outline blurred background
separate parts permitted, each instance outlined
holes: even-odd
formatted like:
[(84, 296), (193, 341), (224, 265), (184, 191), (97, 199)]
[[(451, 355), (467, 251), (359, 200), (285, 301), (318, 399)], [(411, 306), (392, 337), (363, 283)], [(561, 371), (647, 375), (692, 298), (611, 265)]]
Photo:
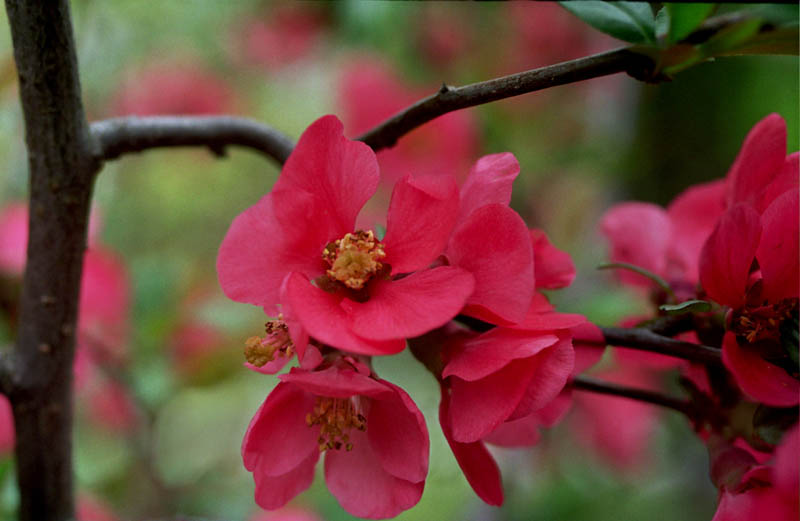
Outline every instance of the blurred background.
[[(80, 520), (171, 518), (178, 514), (209, 519), (280, 520), (279, 514), (263, 514), (254, 503), (252, 477), (242, 466), (239, 449), (246, 425), (277, 379), (243, 369), (243, 340), (261, 332), (265, 318), (259, 309), (226, 300), (216, 283), (215, 254), (232, 219), (268, 191), (280, 171), (273, 162), (248, 150), (234, 149), (222, 160), (201, 149), (155, 151), (109, 163), (96, 181), (91, 248), (102, 258), (93, 294), (85, 282), (77, 376), (76, 462)], [(81, 1), (72, 3), (85, 106), (91, 120), (121, 115), (234, 113), (262, 120), (295, 138), (320, 115), (337, 113), (352, 137), (445, 83), (459, 85), (575, 58), (625, 45), (590, 28), (553, 3), (274, 2), (202, 0), (175, 2)], [(614, 203), (635, 198), (664, 205), (690, 184), (725, 176), (748, 130), (767, 113), (778, 112), (787, 120), (790, 151), (798, 149), (798, 58), (754, 56), (719, 59), (685, 71), (670, 83), (647, 85), (619, 75), (527, 95), (447, 115), (403, 138), (397, 148), (378, 154), (387, 181), (411, 173), (452, 173), (461, 180), (480, 155), (511, 150), (522, 164), (512, 203), (530, 225), (544, 229), (556, 246), (571, 253), (579, 272), (571, 287), (551, 296), (562, 311), (583, 313), (604, 326), (646, 309), (646, 298), (622, 287), (595, 266), (606, 260), (607, 248), (598, 231), (599, 216)], [(717, 495), (708, 478), (707, 455), (686, 421), (678, 414), (607, 398), (591, 413), (576, 407), (530, 451), (493, 450), (503, 471), (507, 502), (501, 510), (485, 506), (470, 490), (444, 440), (437, 422), (438, 388), (433, 379), (408, 353), (374, 361), (378, 374), (404, 387), (427, 416), (431, 440), (431, 470), (421, 502), (398, 520), (512, 520), (711, 519)], [(0, 36), (0, 210), (25, 200), (27, 163), (9, 31), (4, 13)], [(328, 493), (320, 471), (311, 490), (292, 501), (293, 515), (332, 521), (351, 519)], [(0, 440), (0, 519), (12, 519), (17, 499), (10, 452), (13, 440)], [(13, 312), (0, 309), (0, 347), (13, 340)], [(380, 215), (390, 192), (383, 186), (370, 209)], [(8, 269), (3, 282), (13, 292), (13, 270)], [(656, 377), (675, 381), (668, 371)]]

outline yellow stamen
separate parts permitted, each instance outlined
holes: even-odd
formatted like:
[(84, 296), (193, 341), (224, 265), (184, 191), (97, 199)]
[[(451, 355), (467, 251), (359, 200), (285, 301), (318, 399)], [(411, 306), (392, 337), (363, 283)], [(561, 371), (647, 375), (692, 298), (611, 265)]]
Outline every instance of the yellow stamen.
[(383, 265), (379, 260), (385, 257), (383, 246), (374, 236), (372, 231), (359, 230), (353, 233), (348, 233), (342, 238), (328, 244), (322, 252), (322, 257), (330, 266), (326, 273), (330, 277), (341, 282), (349, 288), (358, 290), (363, 288), (367, 281), (381, 269)]
[(265, 323), (266, 336), (263, 338), (256, 336), (248, 338), (245, 342), (244, 354), (247, 361), (257, 367), (261, 367), (274, 360), (276, 356), (292, 357), (294, 346), (289, 334), (288, 328), (281, 318)]
[(306, 422), (309, 427), (320, 425), (320, 431), (318, 440), (318, 446), (320, 451), (345, 449), (349, 452), (354, 447), (350, 441), (349, 433), (354, 428), (360, 431), (366, 431), (366, 418), (356, 410), (356, 406), (353, 398), (336, 398), (317, 396), (312, 412), (306, 414)]

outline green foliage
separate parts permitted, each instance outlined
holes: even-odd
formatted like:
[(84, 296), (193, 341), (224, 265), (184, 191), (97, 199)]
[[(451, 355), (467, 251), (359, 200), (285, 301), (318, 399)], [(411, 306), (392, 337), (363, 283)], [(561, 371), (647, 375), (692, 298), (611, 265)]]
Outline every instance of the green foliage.
[(681, 3), (671, 3), (666, 5), (658, 13), (662, 18), (666, 18), (667, 21), (665, 34), (666, 40), (669, 44), (674, 44), (684, 39), (696, 29), (714, 10), (716, 5), (712, 3), (685, 4)]
[(656, 28), (655, 19), (650, 4), (646, 2), (618, 2), (586, 1), (584, 2), (560, 2), (563, 7), (593, 27), (616, 38), (632, 43), (642, 44), (646, 43), (653, 44), (656, 40)]
[(710, 311), (711, 307), (711, 303), (703, 300), (688, 300), (677, 304), (666, 304), (659, 306), (660, 311), (664, 311), (669, 315), (678, 315), (687, 313), (702, 312)]

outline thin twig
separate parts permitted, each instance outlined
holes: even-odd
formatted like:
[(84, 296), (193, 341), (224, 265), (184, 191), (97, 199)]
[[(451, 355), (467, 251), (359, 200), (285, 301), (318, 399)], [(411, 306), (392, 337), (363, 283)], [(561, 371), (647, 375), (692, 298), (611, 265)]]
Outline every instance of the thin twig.
[(295, 145), (290, 138), (274, 128), (251, 119), (228, 116), (151, 116), (149, 117), (123, 117), (93, 122), (90, 127), (94, 145), (94, 155), (97, 160), (113, 160), (125, 154), (140, 152), (154, 148), (172, 147), (203, 146), (208, 147), (215, 155), (224, 156), (226, 147), (231, 146), (248, 147), (268, 156), (280, 164), (284, 163)]
[(626, 386), (589, 377), (585, 376), (578, 376), (573, 379), (571, 385), (573, 389), (623, 397), (669, 408), (682, 413), (693, 419), (695, 415), (694, 409), (692, 405), (689, 401), (676, 398), (653, 391)]
[(357, 138), (377, 150), (393, 146), (400, 137), (423, 124), (449, 112), (539, 90), (598, 77), (624, 72), (641, 79), (649, 79), (649, 73), (654, 65), (650, 58), (624, 48), (611, 51), (468, 85), (459, 87), (453, 87), (443, 84), (439, 91), (415, 103)]
[(708, 364), (721, 364), (721, 350), (716, 348), (675, 339), (659, 335), (648, 329), (640, 328), (600, 327), (605, 339), (606, 345), (629, 348), (656, 353)]
[(0, 354), (0, 394), (9, 395), (12, 390), (13, 383), (12, 378), (13, 374), (11, 352), (7, 351), (2, 351)]

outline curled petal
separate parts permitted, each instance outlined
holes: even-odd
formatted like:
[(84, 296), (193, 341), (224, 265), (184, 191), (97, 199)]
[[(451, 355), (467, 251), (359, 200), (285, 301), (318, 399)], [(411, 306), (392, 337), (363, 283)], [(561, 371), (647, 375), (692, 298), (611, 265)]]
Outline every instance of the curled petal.
[(346, 511), (355, 516), (364, 518), (377, 519), (393, 517), (417, 504), (424, 490), (424, 481), (412, 482), (397, 477), (386, 471), (364, 432), (352, 430), (350, 436), (353, 447), (351, 451), (328, 451), (325, 460), (325, 477), (328, 488)]
[(533, 254), (527, 228), (519, 215), (508, 207), (498, 204), (490, 204), (477, 209), (457, 228), (452, 237), (446, 254), (451, 264), (466, 270), (475, 276), (475, 291), (468, 299), (465, 314), (497, 323), (505, 321), (517, 322), (523, 319), (530, 305), (534, 290), (534, 273)]
[(766, 361), (755, 352), (739, 346), (735, 336), (732, 332), (727, 332), (723, 340), (722, 358), (724, 364), (733, 374), (738, 385), (746, 395), (760, 402), (777, 407), (791, 407), (800, 403), (800, 382), (792, 377), (784, 370), (777, 366)]
[(507, 152), (482, 156), (470, 170), (468, 176), (461, 189), (461, 204), (459, 222), (461, 222), (477, 209), (488, 204), (500, 204), (506, 206), (510, 203), (513, 183), (520, 171), (520, 166), (513, 154)]
[(513, 413), (508, 417), (511, 421), (528, 415), (545, 407), (557, 397), (564, 387), (574, 368), (574, 351), (569, 337), (565, 337), (553, 346), (548, 348), (535, 357), (537, 364), (531, 369), (532, 377), (526, 390)]
[(791, 190), (778, 197), (764, 212), (761, 219), (763, 230), (756, 254), (763, 277), (763, 298), (771, 302), (776, 302), (785, 298), (797, 298), (800, 287), (799, 270), (800, 260), (800, 251), (798, 247), (800, 233), (798, 205), (800, 207), (800, 198), (797, 190)]
[[(364, 143), (349, 140), (344, 137), (342, 124), (333, 114), (318, 119), (305, 130), (286, 162), (274, 188), (274, 192), (302, 190), (318, 198), (338, 237), (352, 231), (356, 216), (364, 204), (375, 192), (379, 179), (378, 165), (374, 152)], [(276, 213), (281, 213), (292, 206), (292, 200), (276, 199)]]
[(761, 120), (750, 130), (734, 163), (726, 176), (728, 187), (727, 203), (729, 207), (741, 202), (755, 205), (761, 192), (772, 180), (780, 170), (785, 160), (787, 136), (786, 124), (782, 117), (774, 113)]
[(558, 341), (558, 336), (551, 333), (532, 334), (526, 331), (519, 331), (498, 327), (476, 337), (467, 340), (461, 344), (460, 349), (451, 349), (449, 360), (442, 374), (443, 377), (456, 376), (463, 380), (472, 381), (483, 378), (507, 365), (512, 360), (531, 357)]
[(702, 249), (699, 265), (701, 282), (707, 294), (718, 303), (736, 308), (744, 304), (746, 286), (751, 265), (756, 253), (761, 235), (760, 217), (754, 209), (743, 204), (738, 204), (725, 212)]
[(537, 288), (552, 289), (559, 289), (570, 285), (574, 279), (576, 274), (575, 267), (569, 254), (557, 248), (550, 243), (546, 235), (542, 230), (532, 229), (530, 234), (534, 255), (535, 279)]
[(262, 509), (271, 510), (280, 508), (301, 492), (305, 491), (312, 484), (316, 463), (319, 458), (319, 451), (315, 449), (299, 464), (284, 474), (276, 476), (268, 473), (269, 469), (264, 465), (260, 464), (253, 471), (255, 486), (255, 501)]
[(386, 341), (418, 336), (443, 325), (459, 313), (468, 297), (473, 293), (474, 277), (467, 271), (453, 266), (441, 266), (433, 269), (421, 271), (400, 279), (388, 281), (378, 280), (370, 285), (370, 299), (363, 303), (346, 300), (341, 303), (346, 312), (353, 332), (361, 337), (377, 341)]
[[(665, 275), (666, 267), (666, 255), (671, 234), (671, 224), (666, 211), (654, 204), (635, 202), (629, 202), (616, 205), (604, 214), (601, 221), (601, 230), (611, 244), (610, 260), (614, 262), (622, 262), (635, 265), (661, 276)], [(627, 284), (649, 287), (653, 282), (639, 274), (622, 269), (619, 274), (621, 280)]]
[(392, 394), (372, 401), (367, 418), (367, 434), (373, 450), (380, 460), (385, 470), (394, 476), (414, 483), (424, 481), (428, 473), (429, 443), (428, 434), (424, 417), (408, 394), (399, 387), (382, 380), (383, 384), (396, 391)]
[(258, 469), (262, 475), (279, 476), (291, 471), (303, 463), (311, 453), (318, 453), (317, 442), (317, 431), (308, 427), (305, 420), (306, 414), (312, 410), (314, 403), (314, 396), (297, 387), (282, 382), (273, 390), (253, 417), (245, 435), (242, 446), (242, 455), (245, 468), (253, 473)]
[(502, 505), (504, 498), (500, 472), (496, 462), (482, 442), (462, 443), (457, 441), (453, 438), (450, 422), (450, 400), (446, 389), (442, 388), (442, 397), (439, 410), (439, 417), (442, 430), (457, 461), (471, 487), (480, 498), (489, 505), (498, 506)]
[(393, 274), (409, 273), (427, 267), (442, 253), (455, 224), (459, 205), (458, 188), (454, 179), (450, 176), (428, 176), (414, 178), (408, 175), (395, 184), (388, 212), (386, 234), (384, 244), (386, 255), (384, 262), (391, 264)]

